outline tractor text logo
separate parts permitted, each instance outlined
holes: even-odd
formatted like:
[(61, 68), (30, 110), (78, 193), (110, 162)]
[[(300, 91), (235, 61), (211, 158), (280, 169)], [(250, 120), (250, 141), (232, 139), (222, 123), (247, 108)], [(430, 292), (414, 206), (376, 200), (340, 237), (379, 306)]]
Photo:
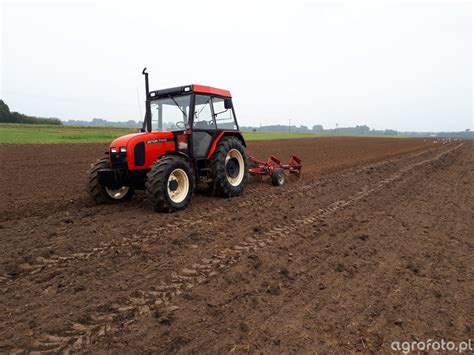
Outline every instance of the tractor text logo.
[(168, 139), (164, 138), (160, 139), (155, 139), (149, 140), (145, 143), (150, 144), (160, 143), (168, 141)]

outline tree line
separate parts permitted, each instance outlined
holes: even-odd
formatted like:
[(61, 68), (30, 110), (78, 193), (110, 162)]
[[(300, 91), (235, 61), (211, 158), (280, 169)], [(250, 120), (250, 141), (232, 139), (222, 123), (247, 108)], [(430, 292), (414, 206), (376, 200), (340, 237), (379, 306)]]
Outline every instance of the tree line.
[(340, 127), (333, 129), (326, 129), (321, 125), (314, 125), (311, 129), (307, 126), (303, 125), (299, 126), (291, 125), (292, 126), (284, 125), (266, 125), (268, 126), (254, 127), (248, 127), (242, 126), (240, 127), (242, 131), (251, 132), (259, 132), (304, 133), (330, 134), (334, 134), (361, 135), (380, 135), (395, 136), (399, 133), (395, 130), (390, 129), (382, 130), (376, 130), (372, 129), (366, 125), (358, 125), (354, 127)]
[(62, 122), (57, 118), (43, 118), (39, 117), (29, 116), (16, 112), (11, 112), (8, 105), (2, 100), (0, 100), (0, 123), (6, 123), (29, 124), (41, 124), (58, 125), (62, 125)]
[(310, 133), (334, 135), (348, 135), (379, 136), (399, 136), (422, 137), (455, 138), (474, 139), (474, 132), (469, 129), (463, 131), (451, 132), (432, 132), (428, 131), (424, 132), (414, 132), (406, 131), (400, 132), (396, 130), (390, 129), (381, 130), (373, 129), (366, 125), (357, 125), (354, 127), (339, 127), (332, 129), (325, 129), (322, 125), (318, 124), (310, 128), (304, 125), (299, 126), (293, 125), (270, 125), (257, 127), (247, 126), (240, 126), (240, 129), (245, 132), (256, 132), (293, 133)]

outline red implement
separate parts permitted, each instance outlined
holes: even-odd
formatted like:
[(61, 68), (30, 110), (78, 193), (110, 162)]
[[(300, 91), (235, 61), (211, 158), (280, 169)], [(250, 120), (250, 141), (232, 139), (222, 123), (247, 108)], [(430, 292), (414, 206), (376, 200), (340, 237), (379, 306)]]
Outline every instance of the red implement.
[(272, 173), (277, 170), (284, 170), (296, 175), (301, 176), (302, 162), (299, 158), (295, 156), (291, 156), (288, 164), (282, 164), (280, 160), (275, 157), (271, 155), (266, 162), (259, 160), (252, 156), (249, 156), (250, 164), (249, 173), (253, 175), (261, 175), (259, 176), (267, 175), (272, 176)]

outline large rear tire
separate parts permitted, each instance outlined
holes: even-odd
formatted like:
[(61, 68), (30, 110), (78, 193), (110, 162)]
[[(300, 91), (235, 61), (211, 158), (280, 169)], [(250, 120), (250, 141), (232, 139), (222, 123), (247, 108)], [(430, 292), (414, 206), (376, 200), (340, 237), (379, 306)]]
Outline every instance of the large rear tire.
[(109, 157), (105, 157), (101, 158), (91, 165), (91, 169), (88, 171), (87, 186), (87, 190), (89, 195), (97, 205), (99, 204), (116, 203), (130, 200), (133, 195), (134, 191), (133, 187), (127, 186), (123, 186), (117, 189), (110, 189), (101, 185), (98, 178), (98, 171), (102, 169), (106, 169), (110, 168)]
[(239, 139), (231, 136), (221, 138), (211, 158), (210, 162), (212, 182), (213, 191), (215, 195), (226, 197), (232, 197), (239, 196), (243, 191), (248, 180), (249, 172), (248, 174), (249, 165), (245, 147)]
[(194, 178), (192, 168), (185, 158), (178, 156), (169, 155), (158, 159), (147, 174), (147, 180), (145, 184), (148, 197), (152, 204), (155, 211), (160, 212), (173, 212), (177, 210), (184, 209), (189, 203), (192, 197), (194, 186)]

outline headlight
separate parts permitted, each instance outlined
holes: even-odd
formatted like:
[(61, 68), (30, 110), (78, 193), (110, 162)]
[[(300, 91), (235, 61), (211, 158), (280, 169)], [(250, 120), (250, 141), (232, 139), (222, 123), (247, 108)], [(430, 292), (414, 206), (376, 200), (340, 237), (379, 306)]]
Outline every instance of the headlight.
[(120, 147), (120, 152), (122, 153), (126, 153), (127, 152), (127, 148), (125, 147)]
[(114, 147), (113, 147), (110, 149), (111, 153), (116, 153), (117, 151), (118, 150)]

